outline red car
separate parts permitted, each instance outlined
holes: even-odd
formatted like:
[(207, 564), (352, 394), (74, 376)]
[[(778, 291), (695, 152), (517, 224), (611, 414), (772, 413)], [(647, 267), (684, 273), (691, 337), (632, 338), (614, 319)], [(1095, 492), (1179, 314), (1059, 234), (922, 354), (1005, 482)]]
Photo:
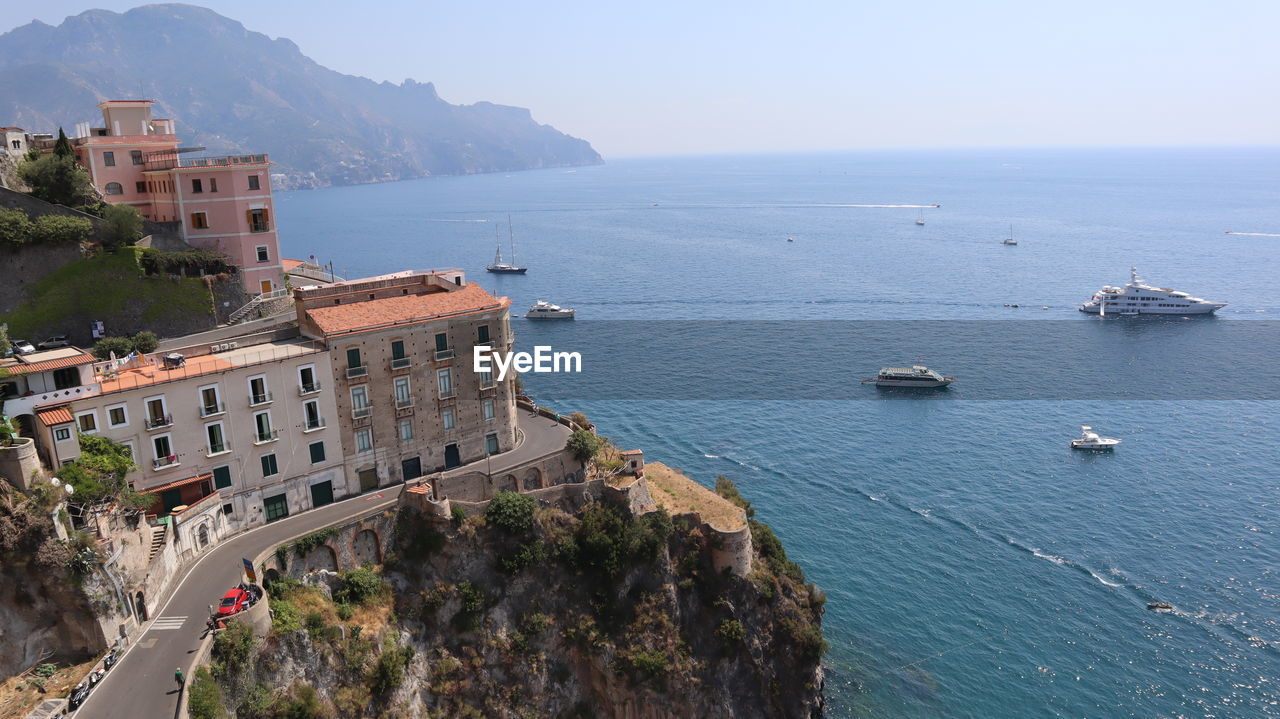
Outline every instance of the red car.
[(217, 610), (217, 616), (222, 617), (236, 614), (248, 608), (252, 598), (249, 592), (238, 588), (234, 588), (225, 593), (221, 600)]

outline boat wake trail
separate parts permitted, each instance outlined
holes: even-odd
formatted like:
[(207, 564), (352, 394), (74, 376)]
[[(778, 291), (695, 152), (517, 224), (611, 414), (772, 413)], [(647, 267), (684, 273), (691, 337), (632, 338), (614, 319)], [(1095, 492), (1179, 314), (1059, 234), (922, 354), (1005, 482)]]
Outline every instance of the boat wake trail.
[(864, 204), (842, 203), (819, 203), (821, 204), (801, 205), (786, 205), (781, 207), (821, 207), (844, 208), (913, 208), (928, 209), (941, 207), (937, 204)]
[(1224, 233), (1228, 235), (1243, 236), (1266, 237), (1280, 237), (1280, 234), (1269, 233), (1243, 232), (1227, 231)]
[(431, 222), (454, 223), (487, 223), (492, 221), (485, 219), (451, 219), (429, 218), (425, 218), (425, 221)]

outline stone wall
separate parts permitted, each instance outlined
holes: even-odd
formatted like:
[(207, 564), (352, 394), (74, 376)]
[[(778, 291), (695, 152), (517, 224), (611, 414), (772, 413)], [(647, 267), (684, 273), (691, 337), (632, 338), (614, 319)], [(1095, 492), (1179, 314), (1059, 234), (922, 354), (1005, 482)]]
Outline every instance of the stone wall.
[(280, 546), (285, 547), (283, 564), (275, 548), (259, 556), (254, 563), (263, 578), (285, 577), (302, 580), (306, 575), (318, 572), (336, 572), (354, 569), (367, 564), (381, 564), (387, 551), (393, 546), (397, 512), (395, 508), (381, 510), (373, 514), (358, 518), (336, 527), (333, 535), (303, 556), (298, 556), (293, 540)]

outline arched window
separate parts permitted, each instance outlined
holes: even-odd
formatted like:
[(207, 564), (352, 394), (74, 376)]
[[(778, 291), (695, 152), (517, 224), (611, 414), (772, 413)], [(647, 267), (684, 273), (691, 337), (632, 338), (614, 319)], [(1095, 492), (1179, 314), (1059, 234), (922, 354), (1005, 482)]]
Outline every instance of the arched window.
[(106, 185), (104, 189), (106, 195), (119, 195), (123, 194), (123, 188), (121, 184), (117, 182), (111, 182)]

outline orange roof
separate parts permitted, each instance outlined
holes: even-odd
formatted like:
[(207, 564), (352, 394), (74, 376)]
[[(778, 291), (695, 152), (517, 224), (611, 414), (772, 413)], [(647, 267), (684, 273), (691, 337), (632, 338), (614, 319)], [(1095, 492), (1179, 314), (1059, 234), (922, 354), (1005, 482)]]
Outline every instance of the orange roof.
[(48, 410), (38, 411), (37, 415), (40, 421), (46, 426), (50, 426), (72, 422), (73, 418), (66, 405)]
[(294, 259), (282, 258), (281, 262), (283, 270), (287, 273), (294, 268), (305, 263), (303, 261)]
[(141, 490), (143, 494), (160, 492), (208, 479), (212, 477), (212, 473), (205, 473), (192, 477), (174, 481), (154, 487)]
[(430, 484), (425, 484), (425, 483), (409, 487), (405, 490), (407, 493), (418, 494), (430, 494), (432, 489)]
[(54, 370), (95, 362), (93, 355), (82, 353), (74, 356), (29, 364), (20, 364), (4, 367), (12, 375), (19, 375)]
[(469, 283), (458, 290), (409, 295), (362, 301), (358, 300), (345, 304), (310, 308), (307, 313), (326, 336), (427, 321), (444, 317), (507, 307), (511, 303), (505, 298), (496, 298), (475, 283)]
[(234, 366), (231, 362), (211, 355), (186, 358), (184, 366), (172, 369), (164, 369), (149, 365), (144, 367), (119, 371), (116, 377), (103, 380), (101, 384), (103, 394), (165, 382), (208, 374), (226, 370)]
[(620, 456), (621, 455), (625, 456), (630, 455), (642, 454), (642, 450), (638, 449), (634, 449), (632, 450), (625, 450), (620, 452)]

